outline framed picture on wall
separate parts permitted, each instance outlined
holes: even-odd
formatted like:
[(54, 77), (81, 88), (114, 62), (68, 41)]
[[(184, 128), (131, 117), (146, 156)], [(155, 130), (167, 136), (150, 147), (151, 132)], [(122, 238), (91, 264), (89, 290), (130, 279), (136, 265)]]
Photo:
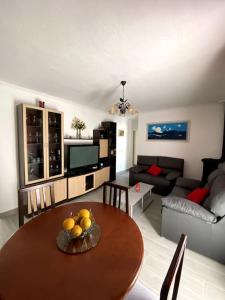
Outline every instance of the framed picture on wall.
[(118, 132), (118, 136), (124, 136), (124, 130), (119, 129)]
[(186, 141), (188, 140), (189, 130), (189, 121), (177, 121), (175, 122), (167, 122), (153, 123), (147, 124), (147, 140), (171, 140), (182, 141)]

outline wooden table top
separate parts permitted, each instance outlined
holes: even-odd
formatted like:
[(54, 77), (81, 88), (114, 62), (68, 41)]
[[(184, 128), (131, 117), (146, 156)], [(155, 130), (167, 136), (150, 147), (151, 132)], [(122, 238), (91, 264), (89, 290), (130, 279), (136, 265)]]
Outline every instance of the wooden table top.
[[(82, 299), (111, 300), (122, 299), (135, 282), (142, 262), (143, 254), (143, 240), (139, 229), (135, 222), (126, 214), (118, 209), (101, 203), (91, 202), (79, 202), (61, 206), (44, 213), (30, 221), (19, 229), (8, 241), (0, 251), (0, 299), (3, 300), (37, 300), (43, 300)], [(65, 254), (58, 249), (56, 243), (56, 238), (64, 218), (68, 217), (70, 212), (77, 212), (82, 208), (91, 208), (95, 218), (96, 222), (100, 225), (102, 232), (100, 240), (96, 247), (85, 253), (72, 255)]]

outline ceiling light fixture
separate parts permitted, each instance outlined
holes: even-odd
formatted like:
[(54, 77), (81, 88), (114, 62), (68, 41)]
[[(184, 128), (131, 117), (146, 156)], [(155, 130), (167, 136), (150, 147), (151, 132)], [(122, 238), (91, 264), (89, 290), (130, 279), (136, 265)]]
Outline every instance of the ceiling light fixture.
[(129, 114), (134, 115), (138, 113), (137, 109), (132, 105), (128, 102), (128, 99), (125, 100), (124, 95), (124, 87), (126, 83), (126, 81), (121, 81), (121, 85), (123, 86), (123, 98), (120, 98), (120, 102), (117, 103), (113, 105), (112, 106), (109, 110), (109, 114), (111, 114), (115, 115), (115, 114), (123, 116), (128, 112)]

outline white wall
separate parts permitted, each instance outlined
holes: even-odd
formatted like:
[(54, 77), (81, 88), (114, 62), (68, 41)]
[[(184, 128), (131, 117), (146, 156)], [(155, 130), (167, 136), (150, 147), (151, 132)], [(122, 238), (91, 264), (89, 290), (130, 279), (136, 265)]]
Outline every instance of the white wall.
[(113, 118), (103, 111), (92, 109), (87, 106), (83, 106), (74, 102), (69, 101), (22, 88), (2, 82), (0, 82), (0, 103), (1, 107), (0, 112), (0, 137), (1, 141), (0, 154), (0, 166), (1, 170), (0, 174), (0, 213), (17, 208), (17, 189), (19, 185), (18, 174), (17, 145), (17, 129), (16, 106), (19, 103), (26, 103), (36, 105), (36, 100), (40, 99), (46, 102), (46, 108), (52, 108), (64, 112), (64, 134), (75, 135), (75, 133), (71, 128), (71, 122), (74, 116), (76, 116), (85, 121), (87, 128), (82, 134), (85, 136), (93, 136), (93, 129), (98, 127), (101, 121), (108, 120), (112, 120), (117, 122), (117, 128), (125, 130), (125, 138), (117, 137), (117, 172), (127, 169), (129, 167), (128, 156), (128, 137), (127, 133), (128, 127), (128, 123), (127, 119), (119, 117)]
[[(146, 155), (163, 155), (185, 159), (184, 176), (200, 179), (202, 174), (202, 165), (201, 158), (220, 158), (221, 156), (223, 135), (224, 109), (223, 104), (206, 104), (206, 105), (187, 107), (165, 110), (156, 111), (141, 113), (139, 114), (136, 147), (136, 153)], [(183, 120), (190, 120), (190, 135), (188, 141), (147, 141), (147, 123), (174, 121), (180, 121)]]

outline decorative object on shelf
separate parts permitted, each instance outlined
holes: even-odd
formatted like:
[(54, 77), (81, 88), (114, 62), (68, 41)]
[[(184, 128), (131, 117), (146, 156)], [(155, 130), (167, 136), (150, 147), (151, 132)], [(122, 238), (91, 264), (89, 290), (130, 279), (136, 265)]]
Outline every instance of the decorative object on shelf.
[(77, 138), (80, 139), (81, 139), (81, 130), (82, 132), (85, 128), (86, 130), (86, 126), (85, 122), (80, 120), (79, 118), (75, 117), (74, 118), (72, 122), (71, 126), (74, 130), (75, 128), (77, 132)]
[(187, 121), (181, 121), (179, 122), (171, 122), (155, 123), (147, 124), (147, 140), (177, 140), (184, 141), (188, 139), (188, 132), (189, 122)]
[(38, 101), (39, 107), (44, 108), (45, 106), (45, 102), (43, 101), (38, 100), (40, 101)]
[(121, 85), (123, 86), (123, 98), (120, 98), (120, 102), (113, 105), (112, 106), (109, 110), (109, 114), (116, 114), (120, 115), (125, 116), (126, 113), (128, 113), (132, 115), (134, 115), (138, 113), (137, 109), (132, 105), (128, 102), (128, 99), (125, 100), (124, 95), (124, 87), (126, 83), (126, 81), (121, 81)]
[(84, 252), (96, 246), (100, 238), (101, 233), (100, 226), (96, 223), (93, 215), (91, 211), (92, 210), (82, 209), (78, 213), (74, 215), (72, 211), (70, 216), (64, 220), (62, 225), (63, 229), (59, 233), (57, 237), (57, 245), (60, 250), (66, 253), (72, 254)]
[[(76, 136), (72, 136), (68, 134), (65, 134), (64, 139), (65, 140), (77, 140), (77, 137)], [(81, 137), (82, 140), (93, 140), (93, 137), (91, 136), (87, 136), (85, 137)]]
[(120, 130), (119, 128), (118, 132), (118, 136), (124, 136), (124, 130)]

